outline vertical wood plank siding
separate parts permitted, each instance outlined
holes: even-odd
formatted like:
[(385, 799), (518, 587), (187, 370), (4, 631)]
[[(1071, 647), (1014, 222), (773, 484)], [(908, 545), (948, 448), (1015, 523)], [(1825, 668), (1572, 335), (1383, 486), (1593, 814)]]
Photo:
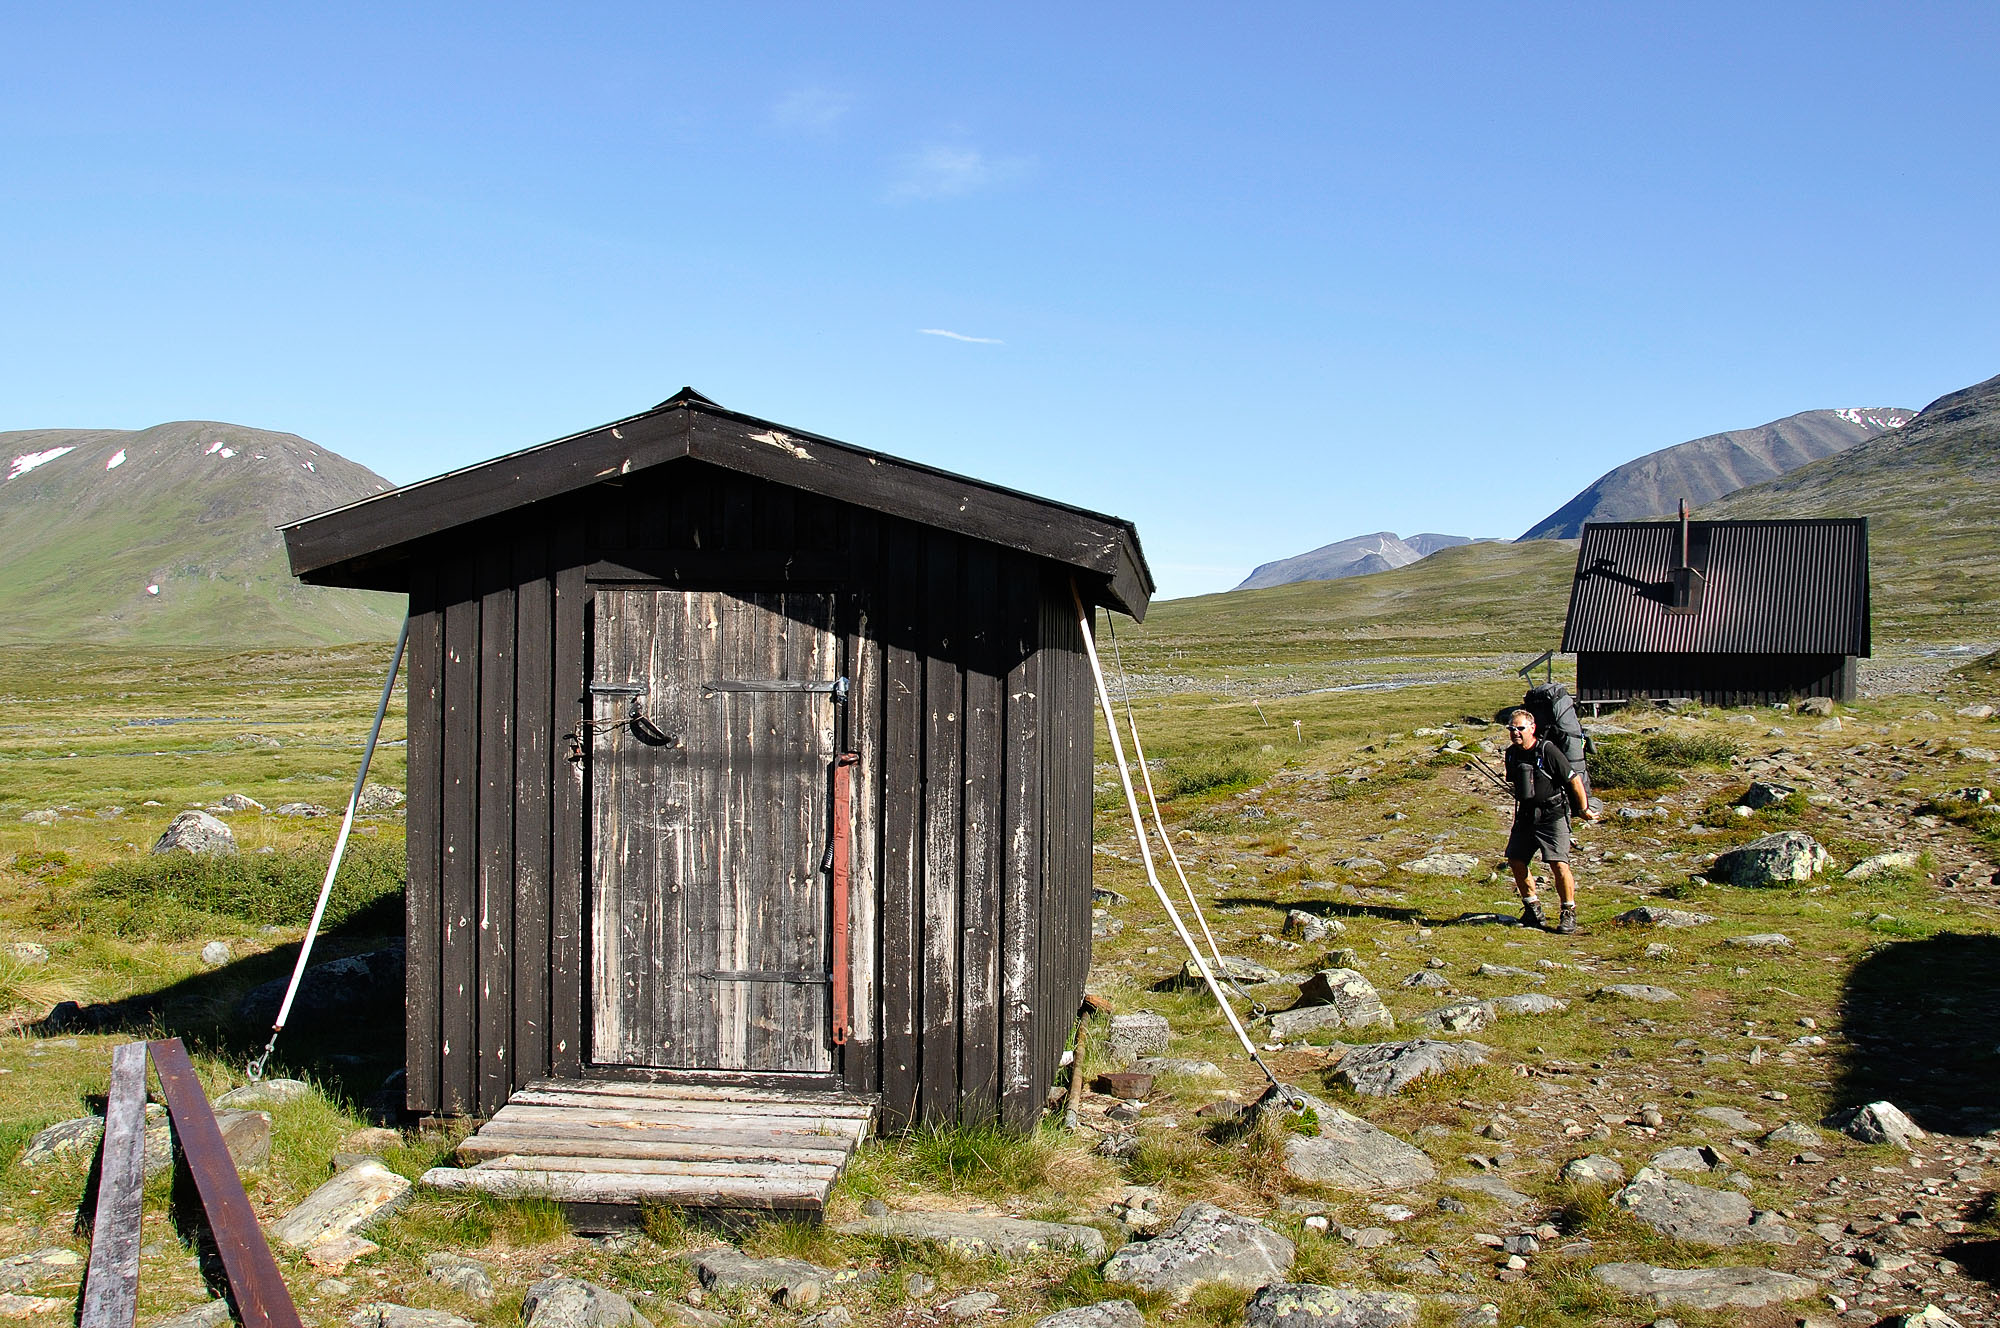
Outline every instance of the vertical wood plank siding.
[(861, 754), (855, 773), (850, 918), (853, 1031), (827, 1082), (881, 1096), (884, 1128), (956, 1119), (1032, 1124), (1057, 1069), (1088, 974), (1093, 707), (1067, 578), (1034, 558), (833, 501), (681, 462), (455, 532), (411, 586), (408, 1106), (451, 1114), (490, 1114), (525, 1080), (597, 1073), (591, 1048), (589, 783), (567, 740), (588, 712), (593, 595), (602, 584), (769, 591), (789, 584), (833, 594), (840, 671), (853, 681), (838, 744)]

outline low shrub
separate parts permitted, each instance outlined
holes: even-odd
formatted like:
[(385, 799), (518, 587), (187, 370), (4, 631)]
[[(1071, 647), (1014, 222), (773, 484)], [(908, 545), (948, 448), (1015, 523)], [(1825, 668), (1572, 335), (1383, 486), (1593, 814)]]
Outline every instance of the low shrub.
[(1233, 791), (1261, 783), (1271, 772), (1272, 764), (1258, 749), (1249, 747), (1207, 748), (1166, 757), (1160, 762), (1155, 784), (1156, 793), (1163, 800), (1209, 792)]
[[(300, 926), (308, 922), (326, 871), (327, 857), (322, 850), (292, 850), (263, 854), (199, 855), (175, 852), (115, 862), (97, 870), (70, 903), (77, 925), (128, 938), (183, 940), (222, 924)], [(323, 926), (335, 928), (400, 895), (406, 886), (407, 868), (402, 844), (350, 842), (330, 898)]]
[(1677, 774), (1647, 758), (1640, 748), (1628, 742), (1607, 742), (1598, 746), (1587, 762), (1589, 781), (1593, 789), (1604, 790), (1656, 791), (1677, 786), (1681, 781)]
[(1720, 735), (1670, 734), (1647, 735), (1639, 744), (1639, 755), (1655, 765), (1675, 769), (1683, 769), (1702, 766), (1725, 766), (1741, 752), (1735, 740)]

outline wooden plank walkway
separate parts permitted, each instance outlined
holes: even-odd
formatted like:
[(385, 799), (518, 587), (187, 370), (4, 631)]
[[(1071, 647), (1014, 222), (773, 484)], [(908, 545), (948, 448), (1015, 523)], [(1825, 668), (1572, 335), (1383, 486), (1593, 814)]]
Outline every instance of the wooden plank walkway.
[(537, 1081), (514, 1093), (500, 1111), (459, 1146), (460, 1167), (432, 1168), (421, 1182), (438, 1190), (550, 1199), (579, 1208), (656, 1204), (708, 1210), (762, 1210), (817, 1216), (847, 1160), (873, 1129), (877, 1106), (872, 1100), (839, 1093), (807, 1093), (742, 1087), (614, 1081)]

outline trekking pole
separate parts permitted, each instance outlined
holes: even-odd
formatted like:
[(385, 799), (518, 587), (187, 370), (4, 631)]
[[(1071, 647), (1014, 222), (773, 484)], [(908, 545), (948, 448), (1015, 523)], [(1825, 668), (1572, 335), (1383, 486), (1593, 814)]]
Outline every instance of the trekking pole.
[(1511, 797), (1512, 793), (1512, 788), (1504, 779), (1493, 771), (1476, 753), (1468, 752), (1474, 764), (1494, 783)]

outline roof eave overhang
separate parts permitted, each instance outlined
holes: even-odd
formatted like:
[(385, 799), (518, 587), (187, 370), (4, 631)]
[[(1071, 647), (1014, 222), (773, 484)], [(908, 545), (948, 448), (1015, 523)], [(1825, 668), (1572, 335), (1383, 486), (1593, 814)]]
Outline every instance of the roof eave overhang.
[(649, 412), (358, 501), (280, 528), (294, 576), (310, 584), (404, 590), (409, 553), (417, 542), (468, 524), (686, 457), (1028, 553), (1074, 570), (1090, 599), (1142, 620), (1155, 587), (1133, 527), (1125, 521), (912, 463), (712, 406), (704, 401), (677, 399)]

